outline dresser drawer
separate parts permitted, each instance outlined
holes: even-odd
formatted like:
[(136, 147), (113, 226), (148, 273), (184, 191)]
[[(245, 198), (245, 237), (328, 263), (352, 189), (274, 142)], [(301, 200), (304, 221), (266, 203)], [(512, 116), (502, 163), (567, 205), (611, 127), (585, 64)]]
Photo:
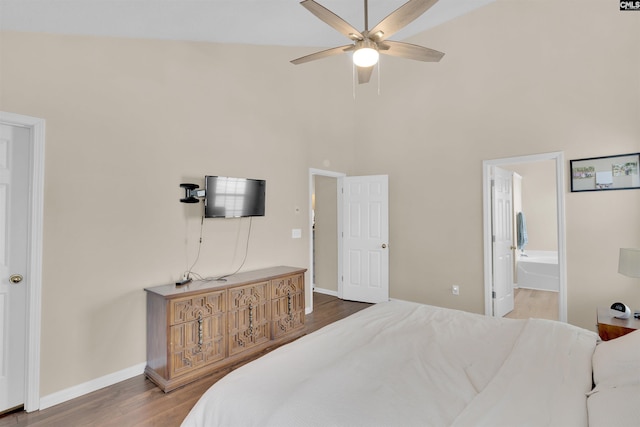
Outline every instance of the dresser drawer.
[(255, 284), (229, 289), (229, 310), (235, 310), (248, 307), (251, 304), (256, 305), (265, 302), (268, 297), (268, 290), (269, 282), (265, 281)]
[(292, 294), (304, 292), (304, 274), (298, 274), (276, 279), (271, 281), (271, 298), (274, 299), (278, 298), (285, 297), (290, 293)]
[(196, 320), (201, 317), (208, 317), (225, 311), (225, 299), (226, 291), (217, 291), (191, 297), (177, 298), (172, 300), (169, 304), (169, 319), (170, 325), (174, 325), (182, 323)]

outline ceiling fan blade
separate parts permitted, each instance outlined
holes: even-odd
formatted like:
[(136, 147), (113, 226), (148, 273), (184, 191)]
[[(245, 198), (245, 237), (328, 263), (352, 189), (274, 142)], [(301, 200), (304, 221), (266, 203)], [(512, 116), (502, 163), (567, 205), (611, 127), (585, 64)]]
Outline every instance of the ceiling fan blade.
[(378, 44), (380, 53), (393, 56), (427, 62), (439, 62), (445, 54), (441, 52), (432, 49), (417, 45), (401, 42), (387, 40)]
[(338, 31), (340, 33), (353, 40), (361, 40), (365, 37), (358, 30), (338, 16), (323, 6), (312, 0), (303, 0), (300, 4), (321, 20)]
[(358, 78), (358, 83), (361, 84), (368, 83), (370, 80), (373, 70), (374, 66), (369, 66), (371, 67), (355, 67), (357, 68)]
[(290, 62), (297, 65), (316, 60), (335, 55), (341, 54), (347, 51), (352, 50), (353, 45), (346, 45), (344, 46), (336, 47), (329, 49), (321, 51), (292, 60)]
[(391, 13), (373, 28), (369, 33), (369, 37), (375, 41), (381, 41), (386, 39), (400, 30), (420, 16), (436, 3), (439, 0), (409, 0), (409, 1)]

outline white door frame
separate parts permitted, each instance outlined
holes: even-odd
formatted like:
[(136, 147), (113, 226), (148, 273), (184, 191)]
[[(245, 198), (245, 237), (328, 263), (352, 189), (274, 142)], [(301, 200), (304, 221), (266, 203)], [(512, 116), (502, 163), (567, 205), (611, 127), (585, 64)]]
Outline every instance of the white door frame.
[(11, 126), (17, 126), (30, 129), (30, 164), (28, 236), (27, 270), (29, 277), (27, 293), (26, 355), (25, 390), (25, 398), (24, 407), (27, 412), (38, 410), (40, 405), (40, 357), (41, 313), (42, 265), (43, 231), (44, 167), (45, 120), (38, 118), (0, 111), (0, 123)]
[(491, 193), (490, 170), (491, 166), (498, 166), (521, 163), (529, 163), (550, 160), (554, 160), (556, 165), (557, 227), (559, 279), (559, 311), (558, 315), (561, 322), (567, 322), (567, 283), (565, 205), (565, 169), (563, 152), (551, 152), (540, 154), (497, 159), (483, 161), (483, 207), (484, 271), (485, 315), (493, 316), (492, 299), (492, 252), (491, 209)]
[[(336, 184), (338, 187), (340, 179), (346, 176), (346, 173), (310, 168), (309, 171), (309, 195), (308, 199), (309, 225), (309, 274), (311, 286), (309, 286), (310, 298), (309, 296), (310, 306), (305, 309), (306, 314), (313, 312), (313, 293), (312, 288), (315, 283), (312, 283), (314, 275), (314, 261), (313, 263), (314, 251), (313, 222), (313, 205), (314, 183), (314, 176), (322, 176), (336, 178)], [(342, 255), (342, 240), (341, 236), (342, 228), (342, 197), (338, 191), (337, 200), (337, 223), (338, 243), (337, 254), (338, 258), (337, 265), (337, 275), (336, 279), (338, 284), (338, 297), (342, 299), (342, 284), (340, 278), (342, 275), (342, 268), (343, 264)]]

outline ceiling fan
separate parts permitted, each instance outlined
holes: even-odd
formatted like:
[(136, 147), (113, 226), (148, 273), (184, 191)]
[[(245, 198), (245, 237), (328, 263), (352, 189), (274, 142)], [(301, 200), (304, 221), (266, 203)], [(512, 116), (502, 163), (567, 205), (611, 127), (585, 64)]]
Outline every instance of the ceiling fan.
[(390, 14), (372, 29), (368, 30), (368, 0), (364, 0), (364, 13), (365, 29), (361, 32), (332, 12), (313, 0), (304, 0), (300, 4), (320, 19), (353, 41), (354, 43), (321, 51), (292, 60), (291, 62), (296, 65), (331, 56), (348, 52), (353, 52), (353, 62), (357, 69), (358, 80), (360, 84), (369, 82), (373, 69), (379, 58), (379, 53), (399, 57), (427, 62), (438, 62), (443, 57), (444, 53), (418, 45), (388, 40), (389, 37), (416, 19), (434, 5), (439, 0), (410, 0)]

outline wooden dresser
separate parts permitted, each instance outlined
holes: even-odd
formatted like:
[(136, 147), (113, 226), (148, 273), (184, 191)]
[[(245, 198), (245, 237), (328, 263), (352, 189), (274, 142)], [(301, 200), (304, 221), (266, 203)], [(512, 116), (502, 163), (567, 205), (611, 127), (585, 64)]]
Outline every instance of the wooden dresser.
[(147, 295), (147, 364), (144, 374), (163, 390), (167, 392), (246, 359), (267, 348), (283, 344), (304, 334), (305, 305), (304, 276), (306, 269), (281, 266), (236, 274), (223, 281), (196, 281), (178, 287), (174, 284), (145, 288)]

